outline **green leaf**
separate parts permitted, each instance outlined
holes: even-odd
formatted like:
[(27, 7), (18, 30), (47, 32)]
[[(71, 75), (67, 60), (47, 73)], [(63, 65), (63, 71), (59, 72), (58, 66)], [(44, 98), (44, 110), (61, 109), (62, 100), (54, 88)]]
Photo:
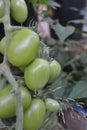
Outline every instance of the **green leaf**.
[(61, 25), (58, 23), (57, 24), (52, 26), (52, 27), (56, 33), (59, 38), (60, 42), (63, 43), (65, 39), (69, 36), (74, 33), (75, 29), (73, 26), (67, 26), (65, 27)]
[(50, 17), (46, 17), (42, 20), (48, 22), (50, 25), (54, 22), (53, 19), (50, 18)]
[(42, 4), (47, 4), (48, 0), (37, 0)]
[(83, 34), (87, 34), (87, 31), (84, 31), (80, 29), (76, 29), (75, 32), (78, 33)]
[(58, 3), (52, 0), (37, 0), (42, 4), (46, 4), (46, 5), (51, 7), (55, 9), (56, 7), (60, 7), (62, 6)]
[(76, 20), (70, 20), (68, 23), (81, 24), (87, 24), (87, 19), (80, 19)]
[(53, 0), (48, 0), (48, 6), (49, 6), (55, 9), (57, 7), (61, 7), (61, 5)]
[(87, 98), (87, 81), (83, 80), (82, 80), (78, 82), (77, 83), (73, 88), (72, 92), (70, 93), (69, 98), (78, 99), (83, 98)]
[(64, 93), (68, 82), (67, 83), (66, 76), (67, 76), (66, 73), (61, 73), (61, 74), (50, 86), (51, 89), (56, 97), (62, 97)]

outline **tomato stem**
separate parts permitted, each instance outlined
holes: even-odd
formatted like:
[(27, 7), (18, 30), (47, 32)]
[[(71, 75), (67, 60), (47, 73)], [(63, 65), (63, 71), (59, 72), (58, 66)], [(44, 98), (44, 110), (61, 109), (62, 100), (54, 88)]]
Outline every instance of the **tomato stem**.
[(5, 48), (4, 48), (5, 50), (4, 55), (4, 59), (2, 64), (0, 64), (0, 73), (2, 73), (6, 78), (12, 86), (13, 88), (14, 91), (15, 89), (16, 106), (16, 117), (17, 115), (16, 124), (16, 128), (14, 129), (19, 130), (23, 130), (23, 109), (22, 102), (21, 93), (18, 87), (19, 86), (11, 72), (8, 62), (7, 57), (7, 47), (9, 42), (11, 38), (12, 32), (12, 27), (10, 21), (10, 0), (2, 0), (4, 1), (5, 9), (5, 14), (1, 20), (1, 23), (2, 21), (4, 25), (5, 37), (6, 35), (5, 44)]

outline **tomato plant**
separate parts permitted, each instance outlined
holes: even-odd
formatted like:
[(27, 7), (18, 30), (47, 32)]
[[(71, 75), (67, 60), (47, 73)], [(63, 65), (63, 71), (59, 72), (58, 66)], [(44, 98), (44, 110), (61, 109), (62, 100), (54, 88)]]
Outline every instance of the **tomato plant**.
[(46, 111), (44, 102), (40, 99), (32, 99), (31, 105), (30, 106), (24, 114), (24, 130), (38, 130), (41, 126), (45, 118), (45, 113)]
[[(48, 54), (48, 49), (47, 45), (40, 41), (39, 35), (35, 32), (27, 27), (20, 26), (20, 27), (16, 26), (12, 26), (13, 23), (11, 23), (10, 16), (11, 13), (11, 17), (13, 21), (13, 19), (17, 22), (21, 23), (21, 25), (26, 25), (24, 24), (26, 23), (22, 24), (27, 19), (28, 13), (28, 9), (29, 7), (25, 4), (29, 1), (22, 0), (3, 0), (5, 7), (5, 17), (3, 17), (0, 21), (4, 26), (4, 33), (5, 35), (0, 42), (0, 49), (1, 57), (3, 57), (3, 61), (0, 61), (1, 62), (0, 67), (0, 78), (2, 77), (6, 77), (5, 81), (5, 85), (1, 80), (0, 84), (3, 88), (5, 86), (0, 92), (0, 118), (4, 118), (4, 119), (8, 120), (15, 116), (16, 122), (16, 126), (12, 129), (21, 130), (39, 130), (42, 126), (43, 123), (46, 118), (50, 118), (48, 114), (52, 112), (54, 112), (58, 110), (59, 104), (54, 100), (48, 98), (44, 101), (46, 97), (51, 85), (48, 84), (51, 79), (51, 83), (59, 74), (59, 70), (58, 65), (53, 61), (50, 63), (49, 61), (45, 60), (49, 58), (45, 57), (47, 52)], [(30, 0), (31, 3), (38, 3), (34, 6), (36, 10), (38, 7), (37, 5), (39, 2), (43, 4), (47, 2), (46, 1), (36, 0)], [(16, 68), (19, 73), (13, 73)], [(19, 72), (19, 68), (23, 71)], [(7, 86), (8, 82), (10, 84), (12, 84)], [(44, 59), (41, 57), (44, 57), (46, 59)], [(47, 111), (49, 113), (46, 113), (46, 109)], [(33, 4), (27, 3), (31, 5)], [(12, 91), (13, 89), (14, 87), (14, 91)], [(46, 91), (45, 90), (45, 86), (46, 88)], [(47, 90), (46, 95), (45, 93)], [(41, 43), (42, 45), (39, 44)], [(40, 54), (42, 55), (37, 55)]]
[(21, 66), (19, 67), (24, 66), (26, 66), (27, 65), (35, 59), (37, 55), (39, 47), (40, 42), (38, 34), (32, 31), (33, 30), (25, 29), (21, 29), (20, 31), (16, 32), (16, 34), (12, 36), (12, 37), (9, 44), (8, 43), (7, 53), (8, 59), (10, 63), (16, 66)]
[(14, 19), (15, 20), (20, 23), (22, 23), (27, 19), (28, 15), (28, 9), (26, 4), (24, 0), (11, 0), (10, 3), (11, 14)]
[(53, 112), (57, 111), (61, 108), (60, 107), (59, 103), (55, 100), (51, 98), (46, 98), (45, 100), (46, 108), (48, 111)]
[(0, 18), (4, 16), (4, 5), (3, 0), (0, 0)]
[(51, 74), (49, 79), (49, 83), (54, 81), (59, 75), (61, 71), (61, 66), (58, 61), (54, 60), (50, 62)]
[[(4, 87), (4, 89), (0, 91), (0, 118), (7, 118), (15, 116), (16, 112), (16, 108), (15, 95), (11, 93), (12, 88), (9, 84), (8, 87), (7, 85), (5, 89)], [(23, 108), (24, 112), (29, 106), (31, 101), (31, 95), (27, 89), (23, 86), (20, 87), (22, 98)]]
[(43, 88), (43, 86), (44, 88), (49, 79), (50, 73), (50, 69), (49, 62), (43, 59), (39, 58), (38, 58), (34, 60), (30, 65), (25, 68), (24, 76), (25, 82), (28, 88), (32, 90), (38, 90)]

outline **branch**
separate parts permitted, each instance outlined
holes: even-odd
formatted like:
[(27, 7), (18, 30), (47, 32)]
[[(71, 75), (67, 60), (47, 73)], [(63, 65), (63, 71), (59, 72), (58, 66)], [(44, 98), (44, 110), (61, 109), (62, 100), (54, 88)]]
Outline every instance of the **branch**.
[(3, 0), (5, 7), (5, 16), (2, 16), (4, 17), (0, 20), (3, 22), (4, 26), (5, 35), (6, 37), (5, 42), (5, 46), (4, 59), (2, 64), (0, 64), (0, 71), (6, 78), (12, 86), (13, 88), (14, 91), (15, 89), (16, 106), (16, 114), (17, 118), (16, 123), (16, 128), (14, 129), (19, 130), (23, 130), (23, 108), (22, 103), (21, 92), (18, 87), (18, 84), (15, 79), (11, 72), (8, 62), (7, 57), (7, 47), (11, 37), (12, 33), (12, 27), (10, 23), (10, 0)]

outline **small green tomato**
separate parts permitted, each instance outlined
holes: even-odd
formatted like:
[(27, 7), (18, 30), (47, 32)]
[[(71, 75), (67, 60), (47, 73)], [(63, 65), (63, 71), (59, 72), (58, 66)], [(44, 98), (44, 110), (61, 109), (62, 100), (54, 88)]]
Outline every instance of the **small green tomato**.
[(50, 98), (46, 98), (45, 101), (46, 109), (51, 112), (54, 112), (59, 110), (60, 108), (60, 107), (59, 103), (55, 100)]

